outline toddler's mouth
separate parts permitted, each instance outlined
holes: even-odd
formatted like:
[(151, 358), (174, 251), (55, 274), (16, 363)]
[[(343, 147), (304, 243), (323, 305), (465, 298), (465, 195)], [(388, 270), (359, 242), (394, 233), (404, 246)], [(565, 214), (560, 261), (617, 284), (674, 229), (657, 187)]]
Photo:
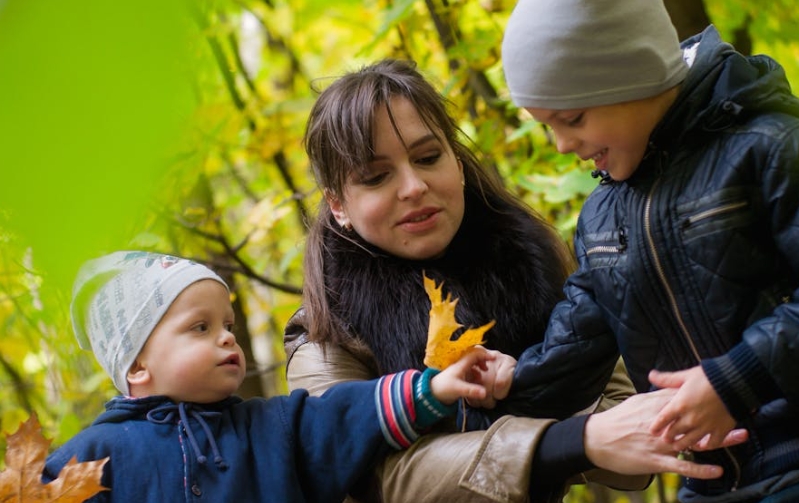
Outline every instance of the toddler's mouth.
[(220, 365), (234, 365), (239, 366), (240, 362), (239, 355), (235, 354), (232, 354), (223, 361)]

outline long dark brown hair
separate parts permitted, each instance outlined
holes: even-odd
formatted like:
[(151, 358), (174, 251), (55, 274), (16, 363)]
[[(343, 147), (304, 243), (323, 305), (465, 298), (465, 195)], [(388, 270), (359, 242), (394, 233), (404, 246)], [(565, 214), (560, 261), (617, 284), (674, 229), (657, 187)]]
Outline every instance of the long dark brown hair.
[[(462, 163), (467, 195), (474, 194), (493, 212), (499, 207), (520, 209), (539, 221), (554, 254), (547, 266), (554, 268), (556, 277), (565, 279), (572, 266), (569, 251), (554, 229), (505, 188), (496, 170), (484, 168), (473, 151), (465, 143), (468, 139), (448, 111), (450, 103), (419, 73), (414, 62), (390, 59), (385, 59), (342, 76), (321, 92), (310, 114), (304, 138), (304, 143), (318, 188), (342, 200), (347, 179), (353, 174), (364, 175), (374, 155), (375, 117), (378, 111), (384, 106), (396, 131), (390, 104), (393, 98), (403, 98), (413, 105), (424, 123), (440, 142), (449, 144)], [(329, 254), (325, 244), (325, 236), (333, 233), (348, 238), (333, 217), (330, 207), (323, 198), (307, 239), (304, 261), (304, 305), (309, 321), (308, 327), (310, 340), (341, 342), (348, 330), (348, 323), (334, 315), (330, 307), (330, 296), (334, 295), (325, 279), (325, 261), (338, 259)]]

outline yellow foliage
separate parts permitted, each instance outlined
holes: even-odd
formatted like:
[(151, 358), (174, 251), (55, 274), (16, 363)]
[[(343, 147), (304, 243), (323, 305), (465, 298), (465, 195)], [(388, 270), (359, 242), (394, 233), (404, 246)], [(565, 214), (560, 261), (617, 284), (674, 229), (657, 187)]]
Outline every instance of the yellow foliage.
[(484, 342), (484, 333), (496, 324), (494, 320), (480, 327), (467, 329), (456, 340), (452, 340), (453, 333), (463, 326), (455, 319), (455, 308), (459, 299), (451, 299), (451, 294), (447, 294), (446, 299), (442, 299), (442, 292), (443, 284), (436, 286), (435, 282), (425, 275), (424, 280), (425, 289), (431, 302), (430, 316), (427, 345), (424, 363), (429, 367), (442, 370), (458, 360), (468, 349)]

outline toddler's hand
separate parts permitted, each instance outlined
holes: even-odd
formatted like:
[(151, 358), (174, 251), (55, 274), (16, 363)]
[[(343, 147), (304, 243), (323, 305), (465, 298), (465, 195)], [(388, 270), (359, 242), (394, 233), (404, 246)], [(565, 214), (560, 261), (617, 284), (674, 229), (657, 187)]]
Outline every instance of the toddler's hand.
[(464, 398), (468, 400), (484, 400), (488, 392), (484, 383), (477, 377), (487, 370), (490, 362), (497, 358), (498, 352), (487, 350), (481, 346), (476, 346), (467, 352), (457, 361), (433, 377), (430, 383), (432, 394), (443, 404), (449, 405), (455, 402), (460, 398)]

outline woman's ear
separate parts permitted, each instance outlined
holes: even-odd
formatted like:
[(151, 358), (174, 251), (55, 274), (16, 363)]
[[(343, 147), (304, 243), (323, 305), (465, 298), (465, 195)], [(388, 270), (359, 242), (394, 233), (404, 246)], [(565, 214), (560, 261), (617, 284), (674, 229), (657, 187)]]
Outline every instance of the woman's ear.
[(352, 228), (351, 222), (347, 214), (343, 204), (339, 198), (329, 190), (325, 188), (324, 195), (327, 202), (335, 219), (342, 228), (348, 229)]

